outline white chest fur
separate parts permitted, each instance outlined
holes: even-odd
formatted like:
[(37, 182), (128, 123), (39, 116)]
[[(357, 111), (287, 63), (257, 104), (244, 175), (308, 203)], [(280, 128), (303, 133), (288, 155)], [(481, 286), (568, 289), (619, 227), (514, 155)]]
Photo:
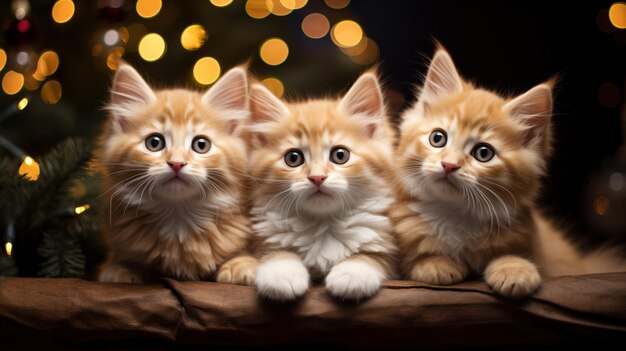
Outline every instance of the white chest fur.
[(257, 234), (265, 239), (265, 243), (275, 249), (285, 249), (294, 250), (301, 258), (304, 264), (315, 273), (326, 274), (337, 263), (343, 259), (364, 250), (372, 252), (383, 252), (387, 250), (380, 233), (391, 231), (391, 224), (385, 212), (393, 201), (387, 196), (379, 196), (368, 200), (356, 208), (344, 211), (340, 216), (326, 216), (308, 215), (304, 213), (298, 214), (294, 211), (287, 213), (280, 213), (277, 209), (258, 206), (253, 209), (255, 220), (254, 229)]

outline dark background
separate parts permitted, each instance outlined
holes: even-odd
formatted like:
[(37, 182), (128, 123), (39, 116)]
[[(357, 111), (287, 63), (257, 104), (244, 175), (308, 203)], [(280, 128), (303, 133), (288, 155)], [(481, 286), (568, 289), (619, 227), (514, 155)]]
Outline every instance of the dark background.
[[(287, 97), (319, 96), (343, 91), (367, 67), (352, 63), (327, 37), (317, 40), (306, 38), (299, 27), (302, 20), (310, 12), (321, 12), (329, 18), (331, 25), (343, 19), (355, 19), (380, 47), (380, 71), (385, 81), (394, 114), (414, 101), (413, 91), (420, 82), (437, 40), (449, 50), (462, 76), (484, 87), (502, 92), (518, 94), (556, 75), (560, 77), (556, 90), (554, 127), (556, 146), (541, 200), (543, 207), (568, 230), (588, 243), (599, 243), (609, 238), (625, 242), (626, 190), (611, 190), (606, 186), (612, 174), (624, 175), (625, 149), (618, 150), (624, 141), (623, 98), (626, 81), (626, 30), (612, 27), (606, 13), (612, 2), (592, 1), (572, 2), (522, 1), (376, 1), (354, 0), (343, 10), (330, 9), (320, 0), (310, 0), (304, 8), (284, 17), (271, 16), (262, 20), (249, 19), (244, 10), (245, 1), (237, 0), (225, 8), (216, 8), (207, 1), (164, 1), (162, 11), (152, 19), (141, 19), (134, 10), (134, 1), (127, 0), (121, 9), (102, 8), (103, 1), (75, 1), (76, 13), (69, 23), (58, 24), (51, 21), (50, 12), (54, 1), (32, 0), (30, 17), (35, 27), (28, 36), (15, 37), (10, 30), (15, 23), (9, 1), (0, 2), (1, 45), (10, 55), (19, 47), (26, 46), (39, 53), (52, 48), (59, 54), (61, 65), (53, 77), (63, 85), (63, 95), (58, 104), (48, 105), (41, 102), (36, 91), (23, 91), (12, 97), (0, 92), (0, 107), (7, 106), (23, 96), (31, 95), (31, 104), (22, 113), (0, 122), (0, 133), (36, 157), (67, 136), (83, 136), (93, 140), (104, 117), (102, 110), (112, 73), (102, 56), (94, 57), (90, 50), (108, 28), (142, 22), (150, 32), (159, 32), (169, 45), (165, 57), (155, 62), (144, 62), (129, 44), (123, 57), (158, 87), (179, 86), (198, 88), (191, 74), (192, 65), (202, 56), (213, 56), (220, 60), (222, 71), (237, 64), (250, 61), (251, 70), (260, 77), (275, 76), (285, 83)], [(274, 67), (264, 64), (257, 55), (260, 42), (272, 36), (282, 37), (290, 46), (290, 55), (284, 64)], [(186, 52), (179, 44), (180, 31), (192, 23), (203, 24), (209, 33), (209, 40), (199, 51)], [(599, 215), (594, 204), (599, 195), (611, 200), (605, 213)], [(9, 61), (0, 76), (11, 67)]]

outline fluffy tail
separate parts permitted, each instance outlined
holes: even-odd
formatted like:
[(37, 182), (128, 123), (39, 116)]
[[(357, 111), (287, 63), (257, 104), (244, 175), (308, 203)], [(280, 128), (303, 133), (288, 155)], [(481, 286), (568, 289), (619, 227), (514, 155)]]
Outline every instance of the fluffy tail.
[(535, 214), (535, 220), (537, 224), (538, 235), (538, 239), (535, 246), (535, 256), (542, 272), (546, 276), (576, 275), (597, 273), (620, 272), (626, 272), (626, 259), (619, 249), (614, 247), (605, 247), (588, 252), (583, 252), (565, 238), (562, 232), (554, 228), (553, 225), (540, 215)]

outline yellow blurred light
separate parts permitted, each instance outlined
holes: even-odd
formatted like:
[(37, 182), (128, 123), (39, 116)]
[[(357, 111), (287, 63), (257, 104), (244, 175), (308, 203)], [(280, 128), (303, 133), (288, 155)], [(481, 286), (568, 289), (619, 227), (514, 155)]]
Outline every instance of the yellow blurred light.
[(328, 33), (330, 26), (328, 19), (323, 14), (317, 13), (311, 13), (304, 18), (301, 26), (304, 34), (311, 38), (316, 39), (322, 38)]
[(22, 88), (24, 84), (24, 76), (21, 74), (10, 69), (4, 76), (2, 82), (2, 88), (5, 93), (9, 95), (13, 95), (18, 93)]
[(43, 102), (47, 104), (56, 104), (60, 99), (62, 95), (62, 88), (61, 83), (55, 80), (47, 81), (43, 86), (41, 90), (41, 97)]
[(11, 256), (12, 254), (12, 248), (13, 246), (11, 242), (7, 242), (5, 245), (5, 249), (8, 256)]
[(119, 37), (120, 35), (120, 39), (123, 43), (127, 43), (129, 39), (130, 34), (128, 29), (125, 27), (121, 27), (118, 29)]
[(136, 10), (139, 15), (144, 18), (150, 18), (156, 16), (160, 12), (162, 5), (162, 0), (138, 0), (136, 4)]
[(307, 4), (308, 0), (280, 0), (281, 4), (285, 7), (291, 10), (301, 9), (303, 7)]
[(606, 212), (608, 209), (610, 205), (610, 201), (609, 200), (606, 196), (601, 195), (597, 197), (594, 200), (593, 204), (594, 210), (599, 216), (603, 216)]
[(36, 181), (40, 174), (40, 169), (38, 163), (34, 159), (29, 156), (25, 156), (23, 161), (19, 168), (18, 172), (20, 176), (24, 176), (24, 178), (30, 181)]
[(233, 0), (210, 0), (211, 3), (215, 6), (219, 7), (223, 7), (227, 6), (231, 4)]
[(74, 210), (74, 211), (77, 215), (82, 213), (89, 209), (90, 207), (90, 205), (88, 204), (84, 204), (84, 205), (76, 207)]
[(203, 46), (207, 38), (207, 34), (204, 28), (201, 25), (195, 24), (189, 26), (185, 28), (181, 35), (181, 45), (187, 50), (191, 51), (196, 50)]
[(69, 21), (73, 17), (75, 10), (74, 3), (70, 0), (59, 0), (53, 5), (52, 12), (52, 17), (55, 22), (60, 23), (65, 23)]
[(28, 103), (29, 102), (27, 98), (23, 98), (18, 102), (17, 106), (19, 110), (23, 110), (27, 107)]
[(159, 59), (164, 55), (166, 48), (165, 42), (159, 34), (151, 33), (144, 36), (141, 40), (138, 47), (140, 56), (145, 60), (151, 62), (155, 61)]
[(108, 54), (107, 57), (106, 63), (108, 68), (114, 71), (118, 69), (119, 68), (119, 64), (120, 58), (116, 53), (112, 52)]
[(261, 46), (260, 51), (260, 55), (262, 60), (269, 65), (278, 65), (284, 62), (287, 58), (289, 53), (289, 49), (286, 43), (282, 39), (278, 38), (272, 38), (265, 41)]
[(267, 17), (270, 13), (273, 7), (272, 0), (247, 0), (245, 7), (247, 14), (251, 17), (257, 19), (261, 19)]
[(57, 54), (53, 51), (45, 51), (40, 57), (38, 61), (37, 68), (37, 74), (36, 78), (43, 77), (51, 75), (57, 71), (59, 64), (59, 58)]
[(279, 79), (275, 78), (267, 78), (263, 80), (262, 79), (262, 84), (272, 92), (275, 96), (279, 98), (283, 96), (284, 92), (284, 86), (282, 82)]
[(213, 83), (220, 77), (221, 69), (218, 61), (211, 57), (203, 57), (196, 62), (193, 69), (193, 75), (195, 80), (200, 84), (204, 85), (208, 85)]
[[(270, 11), (273, 14), (277, 16), (285, 16), (291, 13), (293, 8), (295, 7), (295, 0), (268, 0), (266, 1), (271, 2)], [(286, 6), (282, 3), (284, 2), (288, 4), (287, 6)]]
[(336, 24), (332, 29), (331, 33), (331, 37), (333, 41), (337, 46), (345, 48), (354, 46), (358, 44), (361, 40), (363, 36), (363, 32), (359, 24), (351, 20), (345, 20)]
[(356, 45), (352, 47), (346, 48), (340, 48), (340, 50), (344, 53), (349, 56), (354, 56), (361, 55), (366, 49), (368, 45), (368, 43), (370, 39), (368, 37), (364, 36), (363, 36), (360, 42)]
[(350, 2), (350, 0), (325, 0), (326, 5), (334, 9), (341, 9), (347, 7)]
[(7, 57), (6, 52), (2, 49), (0, 49), (0, 72), (4, 67), (6, 63), (7, 59)]
[(377, 44), (371, 39), (368, 38), (365, 40), (367, 44), (364, 51), (358, 54), (354, 55), (350, 55), (350, 59), (354, 62), (358, 64), (364, 65), (368, 65), (373, 63), (377, 61), (379, 57), (379, 48)]
[(609, 10), (609, 18), (613, 26), (619, 29), (626, 29), (626, 3), (621, 2), (617, 2), (612, 4)]

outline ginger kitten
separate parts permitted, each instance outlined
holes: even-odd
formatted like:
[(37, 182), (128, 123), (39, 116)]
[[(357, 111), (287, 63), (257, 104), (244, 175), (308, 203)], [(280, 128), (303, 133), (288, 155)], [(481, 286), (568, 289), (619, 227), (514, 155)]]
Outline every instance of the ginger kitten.
[(417, 103), (403, 114), (400, 129), (401, 136), (396, 150), (397, 174), (397, 202), (391, 213), (403, 258), (403, 273), (406, 278), (434, 284), (448, 285), (461, 281), (471, 274), (482, 275), (489, 286), (497, 293), (507, 297), (518, 298), (531, 294), (541, 285), (541, 274), (552, 275), (618, 270), (626, 270), (626, 265), (613, 258), (610, 251), (592, 255), (582, 255), (536, 211), (535, 200), (551, 149), (552, 82), (543, 83), (512, 99), (475, 87), (461, 79), (449, 54), (440, 48), (432, 60)]
[(100, 271), (99, 280), (109, 282), (142, 282), (162, 276), (185, 280), (216, 279), (220, 282), (253, 284), (256, 260), (245, 253), (251, 232), (250, 223), (242, 203), (242, 187), (245, 183), (246, 147), (238, 132), (249, 115), (249, 100), (246, 73), (241, 67), (232, 69), (204, 94), (182, 89), (154, 91), (130, 65), (122, 65), (115, 74), (108, 109), (111, 115), (100, 138), (95, 160), (104, 175), (109, 210), (103, 219), (104, 231), (110, 245), (109, 258)]
[(389, 168), (392, 155), (392, 136), (385, 124), (385, 108), (377, 77), (372, 73), (364, 73), (341, 100), (325, 99), (286, 104), (261, 85), (252, 85), (251, 90), (252, 123), (250, 127), (252, 148), (249, 164), (255, 187), (252, 194), (253, 204), (252, 210), (255, 235), (262, 241), (263, 255), (256, 276), (257, 291), (261, 296), (274, 300), (293, 300), (305, 294), (312, 279), (324, 279), (327, 291), (335, 297), (353, 300), (371, 297), (377, 293), (383, 281), (394, 276), (396, 248), (391, 233), (392, 229), (387, 211), (393, 200), (388, 186), (383, 176)]

